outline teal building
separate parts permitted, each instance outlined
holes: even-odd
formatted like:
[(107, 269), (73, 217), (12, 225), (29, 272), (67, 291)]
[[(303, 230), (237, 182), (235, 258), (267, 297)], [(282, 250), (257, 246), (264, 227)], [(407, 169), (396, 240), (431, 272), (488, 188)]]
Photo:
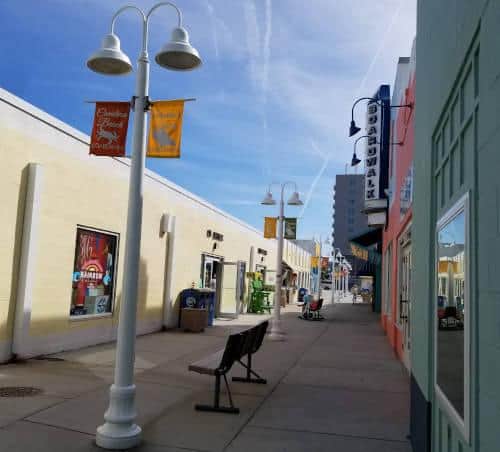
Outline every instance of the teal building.
[(418, 10), (416, 51), (415, 170), (414, 213), (412, 234), (414, 243), (413, 281), (411, 373), (411, 440), (414, 452), (500, 452), (500, 263), (497, 258), (500, 254), (500, 0), (418, 0)]

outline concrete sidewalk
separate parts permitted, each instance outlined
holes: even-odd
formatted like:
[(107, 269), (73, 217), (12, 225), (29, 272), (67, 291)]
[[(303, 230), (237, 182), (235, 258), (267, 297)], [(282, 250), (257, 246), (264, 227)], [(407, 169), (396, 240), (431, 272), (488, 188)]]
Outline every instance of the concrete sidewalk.
[[(144, 444), (136, 451), (145, 452), (174, 451), (273, 451), (407, 452), (411, 450), (407, 440), (409, 417), (408, 379), (403, 367), (394, 357), (374, 314), (367, 305), (340, 304), (326, 307), (324, 321), (313, 322), (297, 319), (297, 307), (287, 307), (283, 314), (287, 342), (265, 342), (253, 361), (256, 370), (269, 380), (267, 385), (231, 384), (234, 402), (242, 411), (239, 415), (196, 412), (192, 405), (201, 402), (211, 403), (213, 391), (213, 378), (188, 372), (187, 365), (223, 347), (228, 334), (265, 318), (261, 316), (244, 316), (239, 320), (219, 322), (202, 334), (175, 332), (158, 333), (138, 338), (136, 364), (138, 424), (144, 428)], [(54, 355), (48, 360), (31, 360), (25, 363), (0, 366), (0, 386), (34, 386), (43, 390), (42, 394), (24, 398), (0, 398), (0, 451), (99, 451), (93, 442), (96, 427), (101, 424), (108, 401), (108, 389), (113, 377), (114, 344)], [(241, 375), (244, 369), (235, 365), (230, 374)]]

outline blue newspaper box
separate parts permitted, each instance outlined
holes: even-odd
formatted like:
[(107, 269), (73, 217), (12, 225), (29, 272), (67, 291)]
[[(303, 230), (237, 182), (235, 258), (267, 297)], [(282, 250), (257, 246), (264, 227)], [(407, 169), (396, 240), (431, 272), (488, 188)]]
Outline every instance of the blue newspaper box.
[(215, 315), (215, 291), (212, 289), (196, 289), (198, 292), (198, 303), (197, 307), (207, 309), (208, 313), (208, 326), (213, 326), (213, 323)]

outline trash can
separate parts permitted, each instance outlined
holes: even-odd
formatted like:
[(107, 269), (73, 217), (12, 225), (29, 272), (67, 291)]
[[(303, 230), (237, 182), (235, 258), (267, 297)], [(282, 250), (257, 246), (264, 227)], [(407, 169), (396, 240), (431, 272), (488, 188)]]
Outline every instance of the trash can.
[(208, 318), (207, 322), (207, 326), (213, 326), (213, 322), (215, 317), (215, 290), (207, 288), (202, 289), (197, 289), (199, 293), (199, 302), (197, 307), (206, 309)]
[(195, 289), (184, 289), (180, 295), (180, 309), (178, 327), (188, 331), (198, 332), (202, 331), (206, 325), (206, 310), (203, 308), (199, 308), (199, 292)]
[[(179, 327), (193, 331), (194, 330), (199, 331), (198, 323), (202, 320), (196, 320), (197, 324), (195, 325), (190, 324), (196, 316), (205, 318), (203, 327), (212, 326), (215, 315), (215, 290), (206, 288), (193, 288), (182, 290), (180, 298), (180, 306)], [(195, 311), (205, 311), (204, 315)], [(183, 316), (188, 316), (189, 320), (185, 317), (183, 321)]]

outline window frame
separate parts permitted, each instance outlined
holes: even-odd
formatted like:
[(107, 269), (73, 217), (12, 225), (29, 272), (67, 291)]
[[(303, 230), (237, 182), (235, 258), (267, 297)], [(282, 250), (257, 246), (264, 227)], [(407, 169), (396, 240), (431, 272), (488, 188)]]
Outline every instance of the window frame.
[(435, 286), (433, 292), (435, 298), (437, 298), (439, 281), (438, 260), (439, 252), (438, 247), (439, 241), (438, 236), (440, 229), (447, 225), (463, 212), (464, 216), (465, 235), (464, 258), (464, 311), (468, 313), (464, 321), (464, 414), (463, 419), (438, 385), (437, 378), (438, 367), (437, 356), (438, 341), (437, 337), (438, 325), (438, 317), (434, 299), (432, 303), (433, 333), (434, 340), (433, 343), (433, 358), (434, 362), (433, 379), (434, 392), (441, 406), (452, 422), (463, 436), (466, 442), (470, 442), (470, 408), (471, 402), (470, 386), (471, 371), (470, 373), (471, 353), (470, 335), (471, 331), (471, 315), (470, 298), (472, 293), (471, 288), (471, 273), (470, 269), (471, 265), (470, 245), (471, 241), (470, 226), (470, 195), (468, 191), (450, 207), (440, 218), (436, 223), (435, 238), (434, 276)]
[(67, 317), (71, 321), (75, 321), (113, 317), (114, 315), (116, 304), (117, 285), (119, 265), (120, 237), (120, 233), (96, 227), (80, 224), (76, 224), (75, 239), (73, 249), (74, 256), (73, 265), (73, 273), (75, 268), (77, 257), (77, 248), (79, 237), (78, 231), (81, 230), (103, 234), (115, 237), (116, 241), (115, 248), (116, 246), (113, 264), (113, 288), (111, 296), (110, 312), (77, 315), (71, 314), (71, 301), (70, 304), (70, 312)]

